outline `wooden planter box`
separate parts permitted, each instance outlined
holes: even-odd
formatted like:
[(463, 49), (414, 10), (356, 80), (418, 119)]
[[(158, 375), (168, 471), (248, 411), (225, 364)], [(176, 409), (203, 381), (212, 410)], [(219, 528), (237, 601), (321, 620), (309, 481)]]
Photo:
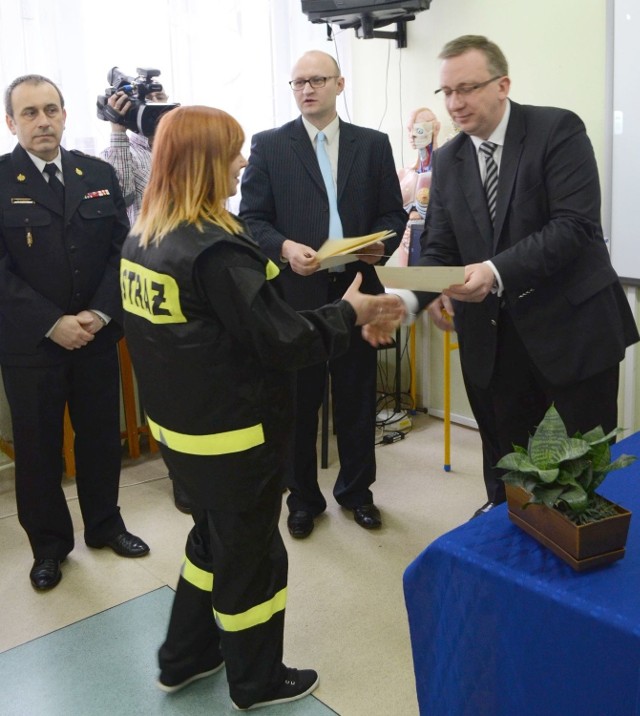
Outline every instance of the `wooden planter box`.
[(628, 510), (614, 504), (617, 515), (584, 525), (576, 525), (558, 511), (542, 505), (531, 505), (523, 510), (523, 506), (529, 499), (529, 493), (518, 487), (506, 485), (506, 491), (509, 519), (567, 563), (575, 570), (580, 571), (603, 565), (621, 559), (624, 555), (631, 514)]

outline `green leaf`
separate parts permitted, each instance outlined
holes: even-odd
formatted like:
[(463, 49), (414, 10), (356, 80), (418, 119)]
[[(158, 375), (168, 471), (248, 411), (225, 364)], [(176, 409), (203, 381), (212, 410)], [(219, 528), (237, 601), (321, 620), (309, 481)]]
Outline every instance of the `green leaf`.
[(526, 452), (515, 452), (509, 453), (501, 458), (497, 464), (498, 468), (509, 470), (522, 470), (524, 464), (531, 465), (528, 456)]
[(544, 483), (552, 483), (556, 481), (560, 471), (557, 467), (544, 470), (538, 470), (537, 473), (540, 480)]
[(582, 512), (589, 506), (589, 496), (585, 490), (578, 486), (574, 487), (566, 490), (561, 495), (560, 499), (567, 504), (570, 509), (575, 512)]
[(564, 488), (552, 486), (537, 486), (532, 489), (533, 500), (531, 500), (532, 504), (543, 504), (550, 508), (554, 507), (559, 497), (563, 492)]

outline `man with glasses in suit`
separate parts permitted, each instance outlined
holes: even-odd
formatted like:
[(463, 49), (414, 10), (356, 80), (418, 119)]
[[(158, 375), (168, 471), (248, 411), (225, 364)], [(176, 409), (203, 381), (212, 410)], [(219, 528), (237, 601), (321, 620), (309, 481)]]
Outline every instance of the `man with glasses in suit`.
[[(395, 251), (407, 222), (389, 140), (383, 133), (341, 121), (336, 110), (337, 97), (344, 91), (345, 81), (334, 58), (322, 51), (306, 52), (293, 67), (290, 84), (301, 115), (291, 123), (254, 135), (249, 160), (243, 176), (240, 213), (265, 253), (281, 267), (280, 279), (285, 298), (295, 310), (312, 309), (340, 298), (358, 270), (363, 274), (362, 292), (374, 294), (383, 291), (373, 266)], [(382, 522), (370, 488), (375, 480), (376, 350), (363, 340), (357, 329), (346, 354), (327, 363), (332, 389), (334, 423), (341, 467), (332, 493), (339, 504), (352, 512), (356, 523), (368, 530), (379, 528)], [(288, 529), (293, 538), (306, 538), (314, 528), (314, 519), (328, 506), (318, 484), (316, 441), (318, 429), (318, 412), (324, 394), (327, 366), (317, 365), (297, 372), (296, 419), (291, 461), (288, 473)], [(334, 271), (321, 270), (316, 252), (327, 239), (360, 236), (386, 230), (396, 233), (394, 238), (368, 246), (356, 261)]]

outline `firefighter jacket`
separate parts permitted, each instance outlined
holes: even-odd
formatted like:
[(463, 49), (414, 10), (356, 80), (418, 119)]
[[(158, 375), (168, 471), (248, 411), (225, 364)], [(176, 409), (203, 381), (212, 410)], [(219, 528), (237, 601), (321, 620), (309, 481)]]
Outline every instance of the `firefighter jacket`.
[(168, 235), (159, 243), (140, 248), (136, 235), (130, 235), (122, 250), (121, 277), (125, 332), (150, 430), (159, 443), (170, 471), (179, 475), (200, 507), (235, 510), (246, 508), (261, 490), (264, 480), (280, 472), (293, 422), (294, 370), (337, 356), (347, 349), (356, 317), (351, 305), (343, 301), (312, 311), (296, 312), (284, 302), (276, 285), (279, 271), (247, 234), (232, 235), (209, 223), (202, 232), (192, 225), (184, 225)]

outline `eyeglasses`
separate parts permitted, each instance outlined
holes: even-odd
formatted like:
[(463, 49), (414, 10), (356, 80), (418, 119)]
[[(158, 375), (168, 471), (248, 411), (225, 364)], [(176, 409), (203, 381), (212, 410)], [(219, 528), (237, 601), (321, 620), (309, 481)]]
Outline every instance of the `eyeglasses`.
[(295, 79), (290, 81), (289, 84), (293, 91), (302, 91), (307, 83), (314, 89), (325, 87), (327, 79), (336, 78), (339, 76), (329, 76), (325, 77), (319, 76), (317, 77), (313, 77), (306, 79)]
[(461, 85), (454, 89), (446, 87), (442, 87), (434, 91), (434, 94), (443, 93), (446, 98), (450, 97), (454, 92), (461, 96), (467, 96), (478, 90), (503, 77), (503, 75), (497, 75), (483, 82), (472, 84)]

